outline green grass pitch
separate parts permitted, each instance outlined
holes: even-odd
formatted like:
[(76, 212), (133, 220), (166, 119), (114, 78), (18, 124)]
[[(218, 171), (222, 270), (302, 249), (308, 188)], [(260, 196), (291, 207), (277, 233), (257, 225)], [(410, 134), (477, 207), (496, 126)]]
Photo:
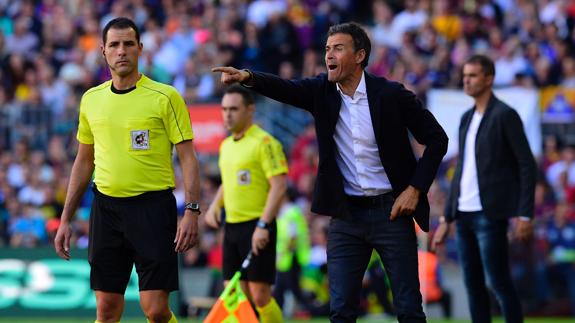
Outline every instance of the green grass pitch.
[[(79, 318), (59, 318), (55, 317), (49, 318), (24, 318), (18, 317), (4, 318), (0, 316), (0, 323), (78, 323), (93, 323), (95, 319)], [(575, 322), (575, 319), (571, 318), (566, 318), (562, 319), (558, 318), (527, 318), (524, 323), (560, 323)], [(327, 318), (322, 319), (304, 320), (286, 320), (286, 323), (299, 323), (308, 322), (312, 323), (329, 322)], [(430, 319), (428, 323), (467, 323), (470, 321), (464, 320), (452, 320)], [(145, 323), (146, 319), (129, 318), (131, 319), (123, 319), (120, 323)], [(395, 322), (391, 320), (384, 320), (380, 319), (376, 320), (361, 320), (360, 318), (359, 323), (372, 323), (379, 322), (377, 323)], [(183, 319), (181, 318), (177, 320), (181, 323), (201, 323), (201, 319)], [(494, 323), (502, 323), (503, 319), (495, 319)]]

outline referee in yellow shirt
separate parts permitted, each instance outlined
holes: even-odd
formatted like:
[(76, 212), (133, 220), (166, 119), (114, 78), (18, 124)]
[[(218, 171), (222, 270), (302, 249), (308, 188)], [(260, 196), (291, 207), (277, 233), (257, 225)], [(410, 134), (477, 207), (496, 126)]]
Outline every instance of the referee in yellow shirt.
[[(119, 322), (124, 306), (124, 295), (134, 263), (138, 274), (141, 306), (149, 322), (178, 322), (168, 306), (169, 292), (178, 289), (178, 275), (177, 252), (183, 252), (197, 244), (199, 207), (199, 169), (192, 142), (193, 136), (189, 115), (184, 101), (174, 88), (151, 80), (138, 72), (138, 59), (142, 51), (139, 31), (132, 20), (121, 17), (110, 21), (103, 30), (102, 52), (113, 79), (86, 91), (81, 100), (77, 138), (79, 142), (78, 152), (71, 172), (64, 209), (54, 243), (57, 254), (66, 260), (70, 259), (71, 220), (93, 174), (95, 195), (90, 217), (89, 254), (91, 288), (95, 290), (97, 306), (97, 322)], [(175, 185), (171, 151), (175, 145), (182, 170), (187, 204), (185, 212), (179, 223), (173, 190)]]
[(275, 219), (283, 196), (286, 192), (287, 184), (286, 176), (288, 169), (282, 146), (277, 140), (252, 122), (255, 105), (253, 97), (247, 89), (236, 85), (227, 89), (222, 100), (222, 113), (225, 126), (232, 134), (222, 142), (220, 149), (219, 164), (222, 180), (222, 184), (206, 214), (206, 222), (213, 227), (218, 227), (220, 220), (218, 212), (223, 205), (226, 212), (224, 231), (223, 260), (223, 271), (224, 279), (227, 283), (241, 266), (243, 260), (252, 249), (255, 256), (242, 279), (242, 289), (256, 306), (261, 322), (266, 323), (274, 323), (283, 322), (281, 310), (272, 296), (271, 287), (275, 280), (276, 248), (277, 229)]

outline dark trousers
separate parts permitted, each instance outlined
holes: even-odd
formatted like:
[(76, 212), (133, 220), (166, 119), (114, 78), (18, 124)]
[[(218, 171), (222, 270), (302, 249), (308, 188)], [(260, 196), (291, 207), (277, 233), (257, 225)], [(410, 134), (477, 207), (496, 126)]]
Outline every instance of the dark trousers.
[(393, 221), (388, 220), (393, 202), (393, 198), (390, 196), (370, 206), (353, 204), (350, 205), (351, 216), (345, 219), (335, 218), (330, 221), (327, 250), (330, 299), (330, 322), (355, 322), (359, 313), (359, 307), (363, 276), (374, 248), (379, 254), (389, 277), (394, 298), (394, 304), (399, 322), (426, 322), (423, 310), (418, 275), (418, 266), (417, 243), (413, 219), (409, 216), (400, 217)]
[(482, 212), (460, 212), (457, 221), (457, 244), (467, 292), (472, 321), (476, 323), (491, 322), (490, 300), (487, 285), (493, 291), (507, 323), (518, 323), (523, 322), (521, 305), (510, 275), (507, 234), (508, 220), (496, 220), (490, 219)]

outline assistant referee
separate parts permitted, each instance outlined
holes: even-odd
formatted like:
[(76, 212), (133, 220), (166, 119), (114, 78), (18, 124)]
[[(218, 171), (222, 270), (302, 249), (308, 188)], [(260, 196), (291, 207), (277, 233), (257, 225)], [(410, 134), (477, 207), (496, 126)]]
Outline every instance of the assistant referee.
[[(138, 73), (138, 59), (142, 51), (139, 31), (132, 20), (121, 17), (111, 21), (104, 27), (102, 52), (113, 79), (87, 91), (81, 99), (78, 132), (79, 147), (72, 170), (60, 226), (54, 241), (56, 251), (61, 258), (70, 259), (71, 220), (93, 174), (95, 196), (90, 217), (89, 254), (91, 288), (95, 290), (97, 306), (97, 322), (120, 322), (124, 306), (124, 295), (134, 263), (138, 274), (141, 306), (149, 322), (178, 322), (168, 306), (169, 292), (178, 289), (177, 252), (183, 252), (197, 244), (199, 207), (199, 168), (192, 142), (193, 136), (190, 118), (184, 101), (174, 88), (154, 81)], [(175, 185), (171, 154), (175, 144), (182, 170), (187, 204), (184, 215), (179, 223), (173, 190)]]
[(278, 323), (283, 322), (281, 310), (272, 296), (271, 287), (275, 280), (276, 249), (277, 229), (275, 219), (287, 187), (286, 175), (288, 170), (285, 156), (281, 144), (269, 134), (253, 123), (252, 119), (255, 108), (254, 99), (249, 91), (239, 86), (232, 86), (226, 90), (222, 100), (222, 114), (225, 126), (232, 134), (223, 141), (220, 148), (219, 165), (222, 179), (222, 183), (205, 217), (207, 224), (213, 227), (219, 227), (219, 210), (223, 205), (226, 215), (225, 222), (223, 252), (223, 271), (224, 279), (227, 283), (241, 266), (243, 260), (251, 250), (256, 254), (242, 279), (242, 288), (255, 305), (262, 323)]

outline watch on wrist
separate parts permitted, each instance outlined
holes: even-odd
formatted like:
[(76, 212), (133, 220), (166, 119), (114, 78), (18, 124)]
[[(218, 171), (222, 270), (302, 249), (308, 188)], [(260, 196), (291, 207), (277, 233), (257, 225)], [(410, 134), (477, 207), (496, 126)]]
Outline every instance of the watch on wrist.
[(191, 210), (193, 212), (198, 212), (196, 213), (201, 214), (200, 208), (200, 204), (199, 203), (191, 202), (185, 204), (185, 209), (187, 210)]
[(257, 225), (258, 228), (260, 228), (268, 230), (270, 229), (270, 225), (264, 221), (262, 220), (258, 220)]

